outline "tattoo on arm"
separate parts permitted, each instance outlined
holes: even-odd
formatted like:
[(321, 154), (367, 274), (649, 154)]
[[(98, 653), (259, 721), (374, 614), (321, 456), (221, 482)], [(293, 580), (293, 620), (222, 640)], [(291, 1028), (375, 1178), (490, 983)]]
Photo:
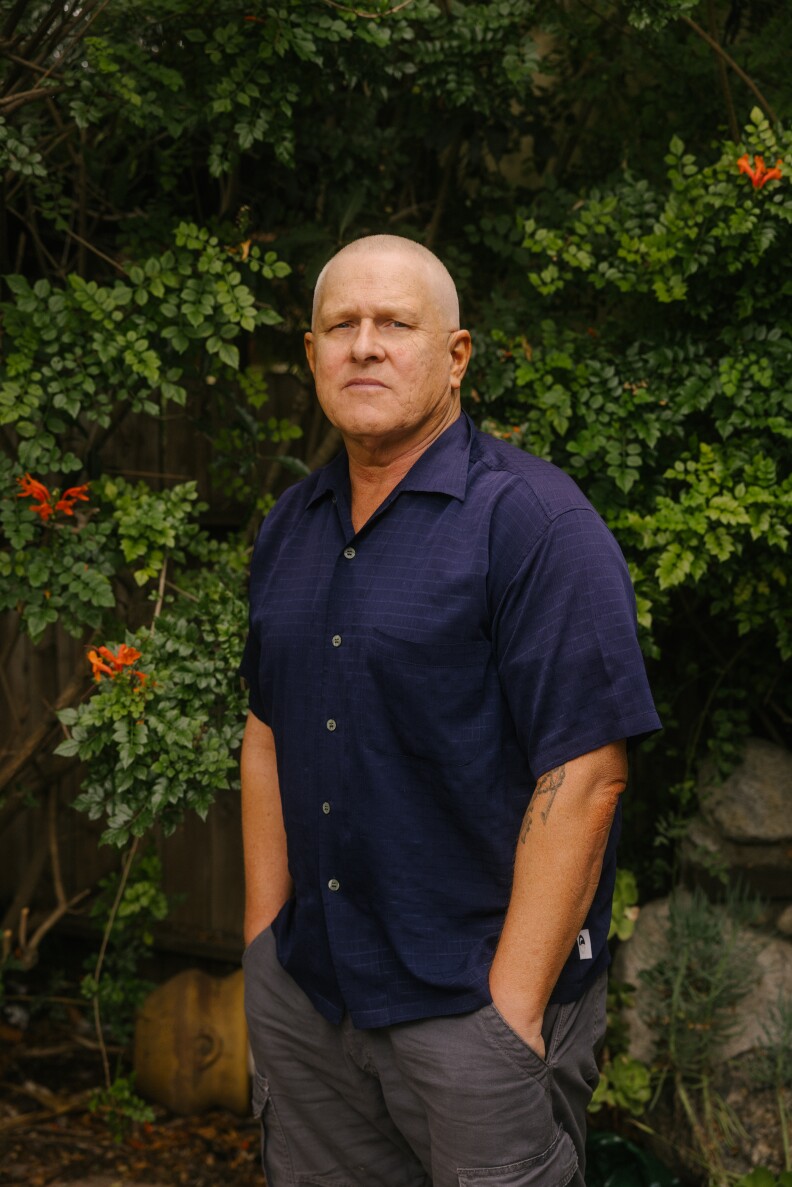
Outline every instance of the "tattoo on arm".
[(546, 802), (541, 812), (541, 820), (546, 823), (557, 792), (564, 781), (566, 772), (565, 765), (561, 765), (541, 776), (537, 783), (531, 800), (528, 805), (523, 820), (520, 832), (520, 841), (524, 844), (533, 822), (533, 815), (540, 796), (548, 796)]

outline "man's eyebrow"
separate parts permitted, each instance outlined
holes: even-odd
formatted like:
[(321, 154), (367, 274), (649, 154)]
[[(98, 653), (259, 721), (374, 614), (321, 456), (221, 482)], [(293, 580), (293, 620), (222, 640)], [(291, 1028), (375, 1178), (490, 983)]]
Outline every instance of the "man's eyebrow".
[[(385, 306), (374, 311), (375, 319), (389, 318), (411, 322), (416, 322), (421, 319), (415, 308), (407, 306)], [(360, 315), (359, 311), (339, 307), (341, 308), (322, 311), (320, 320), (324, 323), (334, 323), (357, 319)]]

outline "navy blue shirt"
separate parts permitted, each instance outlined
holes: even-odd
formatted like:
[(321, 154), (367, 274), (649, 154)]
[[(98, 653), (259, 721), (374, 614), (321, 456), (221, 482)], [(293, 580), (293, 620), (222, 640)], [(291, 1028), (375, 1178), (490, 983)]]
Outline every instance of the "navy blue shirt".
[[(479, 432), (463, 415), (432, 444), (359, 532), (352, 530), (347, 454), (286, 491), (261, 527), (252, 562), (250, 631), (240, 671), (249, 683), (251, 711), (273, 729), (294, 893), (273, 924), (280, 961), (326, 1018), (336, 1023), (347, 1009), (354, 1025), (364, 1028), (476, 1009), (489, 1002), (488, 973), (508, 903), (519, 826), (539, 774), (612, 741), (638, 738), (659, 727), (637, 641), (634, 599), (626, 566), (612, 534), (571, 479), (554, 466)], [(612, 830), (595, 901), (552, 995), (554, 1001), (575, 1000), (606, 965), (618, 822)]]

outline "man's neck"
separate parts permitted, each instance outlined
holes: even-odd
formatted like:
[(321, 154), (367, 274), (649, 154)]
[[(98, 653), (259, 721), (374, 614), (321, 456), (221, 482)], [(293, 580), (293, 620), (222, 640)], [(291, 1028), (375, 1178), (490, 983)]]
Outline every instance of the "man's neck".
[(427, 427), (426, 433), (417, 439), (406, 443), (370, 446), (366, 443), (345, 440), (348, 457), (352, 505), (352, 522), (355, 532), (359, 531), (409, 471), (418, 459), (462, 413), (457, 403), (442, 421)]

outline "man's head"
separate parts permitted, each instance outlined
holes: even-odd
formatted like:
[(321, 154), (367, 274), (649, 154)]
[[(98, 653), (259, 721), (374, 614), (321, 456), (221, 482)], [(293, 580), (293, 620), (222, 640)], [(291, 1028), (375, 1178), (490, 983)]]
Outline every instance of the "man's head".
[(459, 308), (455, 285), (444, 265), (430, 251), (413, 241), (384, 234), (357, 240), (338, 252), (322, 270), (315, 289), (312, 328), (306, 336), (306, 349), (318, 396), (326, 415), (341, 431), (347, 441), (357, 441), (370, 448), (407, 445), (429, 438), (459, 415), (459, 388), (470, 356), (470, 335), (459, 327)]

